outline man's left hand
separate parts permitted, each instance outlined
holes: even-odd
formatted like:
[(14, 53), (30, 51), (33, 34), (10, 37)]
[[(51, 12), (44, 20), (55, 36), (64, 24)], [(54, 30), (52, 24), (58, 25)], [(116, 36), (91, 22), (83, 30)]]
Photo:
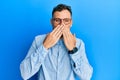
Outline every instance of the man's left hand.
[(76, 45), (76, 40), (75, 35), (72, 34), (68, 28), (64, 28), (63, 33), (63, 38), (65, 45), (68, 50), (73, 50), (73, 49)]

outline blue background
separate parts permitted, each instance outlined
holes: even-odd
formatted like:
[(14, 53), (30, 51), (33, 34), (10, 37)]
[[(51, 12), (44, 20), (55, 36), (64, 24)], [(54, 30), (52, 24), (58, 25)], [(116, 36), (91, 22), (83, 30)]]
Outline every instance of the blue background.
[[(91, 65), (93, 66), (94, 70), (93, 77), (92, 75), (92, 80), (120, 80), (120, 28), (120, 0), (68, 0), (19, 0), (1, 0), (0, 3), (0, 80), (22, 80), (20, 73), (19, 66), (22, 60), (23, 60), (27, 53), (35, 36), (40, 34), (44, 34), (50, 32), (52, 29), (50, 22), (52, 8), (59, 3), (64, 3), (72, 6), (73, 12), (73, 24), (72, 29), (71, 29), (73, 33), (76, 33), (76, 36), (82, 39), (85, 43), (86, 48), (87, 56)], [(35, 79), (35, 77), (32, 78)]]

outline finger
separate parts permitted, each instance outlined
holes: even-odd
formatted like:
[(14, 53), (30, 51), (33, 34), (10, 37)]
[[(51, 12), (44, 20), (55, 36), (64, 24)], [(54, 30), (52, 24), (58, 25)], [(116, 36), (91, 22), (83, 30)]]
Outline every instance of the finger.
[(57, 37), (57, 40), (59, 40), (62, 35), (62, 33), (61, 31)]
[(54, 33), (54, 34), (56, 37), (58, 33), (62, 31), (64, 27), (63, 26), (63, 25), (58, 26), (61, 27), (57, 29)]
[(59, 24), (56, 28), (55, 27), (51, 33), (52, 35), (59, 27), (60, 29), (59, 25), (60, 26)]
[(66, 29), (66, 31), (67, 37), (70, 43), (74, 43), (75, 42), (75, 38), (74, 37), (70, 31), (71, 30)]
[(71, 44), (72, 42), (73, 44), (73, 36), (69, 33), (71, 32), (66, 33), (68, 34), (68, 38)]
[(60, 25), (56, 27), (59, 27), (55, 29), (52, 33), (53, 36), (56, 37), (56, 34), (61, 30), (62, 26)]
[(69, 29), (65, 28), (64, 31), (65, 36), (67, 37), (69, 41), (71, 40), (73, 36), (70, 35), (72, 35)]
[(70, 33), (70, 35), (69, 35), (71, 39), (71, 41), (75, 43), (76, 40), (74, 34)]
[(69, 33), (67, 34), (69, 34), (71, 38), (75, 38), (75, 32), (73, 35), (70, 30)]
[(65, 33), (66, 37), (70, 40), (71, 39), (70, 32), (66, 27)]
[(66, 38), (67, 37), (66, 28), (64, 28), (63, 32), (63, 36)]
[(68, 44), (68, 39), (69, 41), (68, 37), (68, 34), (66, 32), (66, 28), (63, 32), (63, 37), (65, 41), (66, 44)]
[(62, 35), (62, 30), (65, 28), (63, 27), (62, 26), (61, 30), (58, 31), (55, 36), (58, 37)]
[(74, 43), (75, 46), (76, 44), (76, 40), (75, 33), (73, 34), (71, 34), (72, 40)]

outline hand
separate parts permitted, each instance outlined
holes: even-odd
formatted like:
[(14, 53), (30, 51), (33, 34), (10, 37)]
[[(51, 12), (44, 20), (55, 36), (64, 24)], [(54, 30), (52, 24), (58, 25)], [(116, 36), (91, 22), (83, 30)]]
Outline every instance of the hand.
[(73, 49), (76, 45), (76, 39), (74, 34), (73, 36), (69, 29), (65, 28), (64, 27), (63, 34), (63, 38), (65, 45), (66, 46), (68, 50), (73, 50)]
[(43, 43), (44, 47), (47, 49), (55, 45), (58, 41), (62, 35), (62, 32), (64, 28), (64, 25), (58, 25), (52, 32), (47, 35)]

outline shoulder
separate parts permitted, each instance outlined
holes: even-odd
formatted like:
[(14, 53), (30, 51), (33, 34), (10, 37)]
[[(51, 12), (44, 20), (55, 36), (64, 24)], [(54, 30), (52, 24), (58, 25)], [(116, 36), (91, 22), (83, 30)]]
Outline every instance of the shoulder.
[(37, 46), (41, 45), (43, 42), (47, 34), (41, 34), (43, 35), (39, 35), (35, 36), (35, 37), (34, 41)]
[(77, 47), (84, 46), (84, 41), (81, 39), (80, 38), (76, 38), (76, 45)]
[(47, 34), (41, 34), (43, 35), (39, 35), (35, 36), (35, 40), (37, 41), (44, 40)]

